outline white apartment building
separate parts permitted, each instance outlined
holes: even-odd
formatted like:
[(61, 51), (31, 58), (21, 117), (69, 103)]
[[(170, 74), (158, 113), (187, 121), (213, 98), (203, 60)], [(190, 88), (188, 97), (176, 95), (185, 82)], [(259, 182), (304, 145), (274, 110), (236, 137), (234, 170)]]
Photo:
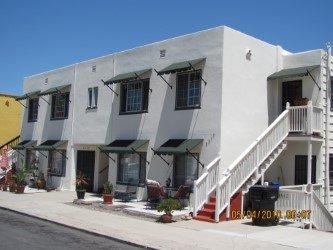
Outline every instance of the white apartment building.
[(333, 115), (331, 111), (332, 55), (321, 49), (296, 53), (291, 53), (278, 46), (272, 45), (225, 26), (221, 26), (93, 59), (25, 78), (23, 85), (23, 96), (18, 99), (26, 106), (22, 121), (21, 142), (17, 147), (21, 156), (29, 161), (37, 156), (39, 168), (55, 188), (73, 190), (77, 172), (83, 172), (90, 180), (89, 191), (97, 191), (107, 179), (116, 185), (138, 185), (138, 198), (145, 199), (144, 182), (148, 179), (156, 180), (163, 185), (169, 177), (174, 188), (186, 184), (193, 186), (192, 205), (196, 215), (214, 193), (217, 199), (215, 220), (224, 209), (230, 208), (230, 198), (238, 191), (247, 192), (249, 187), (259, 180), (277, 182), (284, 186), (297, 186), (305, 184), (317, 184), (319, 199), (329, 208), (333, 176)]

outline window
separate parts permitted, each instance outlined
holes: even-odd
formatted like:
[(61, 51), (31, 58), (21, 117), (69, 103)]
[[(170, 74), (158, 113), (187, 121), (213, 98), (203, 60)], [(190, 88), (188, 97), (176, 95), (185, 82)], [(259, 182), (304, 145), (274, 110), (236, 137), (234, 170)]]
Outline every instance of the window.
[(148, 110), (149, 85), (149, 80), (146, 80), (142, 81), (136, 81), (127, 83), (123, 83), (121, 86), (121, 106), (120, 113), (136, 113), (147, 112)]
[(177, 188), (181, 186), (182, 185), (187, 185), (192, 187), (194, 182), (198, 177), (198, 164), (196, 160), (193, 156), (184, 154), (185, 155), (175, 155), (174, 177), (173, 186)]
[(52, 95), (52, 100), (51, 115), (51, 119), (66, 119), (68, 118), (69, 102), (69, 92), (65, 93), (60, 93)]
[(177, 79), (176, 100), (176, 109), (199, 108), (200, 108), (201, 102), (201, 72), (202, 71), (198, 70), (197, 71), (193, 71), (184, 73), (181, 73), (177, 74)]
[(36, 122), (38, 117), (38, 113), (39, 99), (37, 98), (31, 98), (33, 99), (29, 99), (28, 117), (28, 122)]
[(49, 154), (49, 173), (54, 176), (57, 176), (61, 177), (65, 176), (66, 158), (66, 150), (58, 150), (54, 151), (50, 151)]
[(36, 166), (37, 162), (36, 150), (35, 152), (35, 150), (27, 149), (26, 152), (26, 165), (32, 166)]
[[(300, 185), (307, 184), (307, 164), (308, 160), (307, 159), (307, 155), (296, 155), (295, 158), (295, 181), (294, 185)], [(311, 178), (311, 182), (312, 184), (316, 183), (316, 156), (313, 155), (312, 158), (312, 164), (311, 171), (312, 169)]]
[(330, 184), (328, 185), (333, 186), (333, 154), (330, 154), (329, 157), (329, 180)]
[(88, 88), (88, 107), (86, 108), (90, 109), (97, 108), (98, 98), (98, 87), (91, 87), (93, 88)]
[(144, 183), (146, 179), (146, 163), (145, 159), (146, 155), (145, 154), (141, 154), (141, 158), (138, 154), (128, 153), (122, 153), (124, 154), (119, 154), (118, 162), (118, 166), (117, 181), (124, 184), (129, 184), (136, 185), (139, 183)]
[(331, 86), (330, 85), (331, 89), (331, 93), (330, 91), (331, 94), (330, 99), (330, 103), (331, 111), (333, 111), (333, 77), (331, 77), (331, 84), (330, 82)]

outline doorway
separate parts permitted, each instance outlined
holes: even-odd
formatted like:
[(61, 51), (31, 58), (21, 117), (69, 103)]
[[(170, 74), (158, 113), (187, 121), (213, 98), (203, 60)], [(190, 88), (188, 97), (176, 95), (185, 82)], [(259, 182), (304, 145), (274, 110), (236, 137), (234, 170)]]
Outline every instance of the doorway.
[(95, 151), (88, 151), (78, 150), (77, 153), (77, 169), (76, 174), (80, 173), (84, 175), (84, 177), (88, 179), (88, 181), (87, 192), (91, 192), (93, 191), (94, 183), (94, 177), (95, 157)]
[[(307, 167), (308, 160), (307, 155), (296, 155), (295, 158), (295, 185), (300, 185), (307, 184), (307, 173), (308, 165)], [(312, 156), (311, 179), (311, 183), (314, 184), (316, 183), (316, 156), (314, 155)]]
[(295, 106), (295, 101), (303, 99), (302, 98), (302, 80), (298, 80), (296, 81), (291, 81), (283, 82), (282, 85), (282, 110), (285, 110), (286, 108), (286, 103), (289, 102), (291, 106)]

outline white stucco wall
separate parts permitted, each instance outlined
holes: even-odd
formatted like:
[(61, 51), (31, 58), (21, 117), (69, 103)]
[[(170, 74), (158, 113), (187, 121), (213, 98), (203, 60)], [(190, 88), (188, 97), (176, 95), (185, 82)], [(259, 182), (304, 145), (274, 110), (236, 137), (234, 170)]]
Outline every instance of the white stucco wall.
[[(223, 52), (223, 69), (222, 92), (222, 105), (221, 138), (222, 160), (224, 169), (235, 160), (267, 127), (269, 123), (269, 106), (274, 104), (274, 100), (270, 99), (268, 95), (268, 89), (267, 76), (278, 70), (281, 65), (282, 52), (280, 47), (271, 45), (227, 27), (224, 31)], [(250, 49), (252, 54), (251, 60), (246, 60), (246, 54)]]
[[(221, 27), (148, 45), (81, 63), (77, 65), (76, 99), (74, 125), (74, 144), (107, 144), (116, 139), (145, 139), (150, 140), (147, 153), (147, 160), (151, 162), (147, 167), (147, 177), (163, 183), (172, 173), (172, 168), (168, 167), (159, 157), (154, 156), (150, 148), (157, 148), (169, 139), (182, 138), (204, 139), (200, 159), (206, 165), (217, 156), (220, 150), (221, 93), (222, 73), (222, 38), (223, 28)], [(149, 95), (149, 102), (148, 113), (125, 115), (119, 115), (119, 98), (101, 83), (101, 79), (106, 80), (116, 75), (148, 68), (160, 70), (173, 63), (181, 61), (194, 59), (206, 57), (205, 63), (199, 66), (203, 69), (203, 77), (208, 83), (206, 87), (202, 82), (202, 96), (201, 109), (175, 111), (175, 74), (164, 76), (174, 88), (170, 89), (153, 70), (150, 76), (150, 87), (152, 91)], [(99, 102), (97, 110), (87, 111), (87, 89), (91, 86), (99, 86)], [(110, 160), (109, 179), (116, 183), (116, 163)], [(166, 49), (166, 58), (160, 59), (160, 49)], [(111, 87), (120, 94), (119, 85)], [(96, 66), (96, 73), (91, 71), (92, 64)], [(115, 160), (117, 155), (111, 155)]]
[[(38, 145), (47, 140), (68, 140), (68, 143), (66, 147), (67, 152), (66, 177), (52, 177), (53, 185), (62, 189), (67, 189), (73, 186), (74, 182), (72, 164), (74, 160), (74, 155), (72, 147), (72, 126), (73, 122), (72, 118), (73, 112), (75, 85), (74, 87), (75, 78), (74, 66), (67, 67), (51, 71), (25, 78), (23, 85), (23, 93), (27, 93), (40, 90), (41, 92), (51, 88), (63, 85), (71, 84), (70, 91), (70, 99), (68, 119), (60, 120), (50, 120), (51, 109), (51, 105), (50, 105), (39, 97), (39, 105), (37, 122), (28, 122), (28, 108), (24, 109), (22, 116), (22, 121), (21, 140), (37, 140), (37, 145)], [(39, 160), (40, 169), (46, 177), (48, 159), (41, 154), (37, 153)], [(51, 104), (51, 96), (49, 95), (42, 97)], [(28, 106), (28, 100), (24, 101), (26, 106)], [(44, 83), (46, 78), (48, 79), (48, 84)], [(48, 152), (42, 152), (47, 156), (48, 156)]]
[[(96, 154), (95, 175), (95, 189), (102, 185), (98, 172), (109, 161), (108, 179), (115, 184), (117, 176), (117, 154), (110, 154), (116, 163), (99, 153), (98, 146), (108, 144), (116, 139), (144, 139), (149, 140), (147, 159), (150, 163), (147, 167), (147, 178), (154, 179), (164, 184), (165, 180), (172, 175), (172, 166), (168, 167), (159, 157), (153, 155), (151, 148), (157, 148), (169, 139), (183, 138), (204, 139), (200, 155), (200, 161), (206, 165), (221, 154), (223, 169), (229, 166), (264, 130), (281, 112), (281, 81), (267, 82), (267, 77), (280, 69), (320, 64), (322, 51), (320, 50), (294, 54), (284, 51), (280, 46), (274, 46), (227, 27), (223, 26), (211, 29), (147, 45), (106, 56), (78, 63), (74, 65), (26, 78), (24, 82), (24, 93), (39, 90), (43, 91), (49, 88), (66, 84), (72, 84), (71, 89), (69, 116), (67, 120), (50, 121), (50, 106), (41, 99), (37, 123), (27, 123), (27, 108), (23, 114), (22, 131), (22, 140), (37, 140), (39, 144), (46, 140), (68, 140), (67, 153), (68, 158), (65, 178), (56, 178), (55, 182), (62, 188), (73, 189), (76, 171), (76, 150), (94, 150)], [(208, 82), (206, 86), (202, 82), (202, 96), (201, 109), (185, 110), (175, 110), (175, 74), (163, 76), (173, 86), (172, 90), (152, 71), (150, 76), (149, 113), (125, 115), (119, 115), (119, 98), (100, 82), (119, 74), (149, 68), (160, 70), (172, 63), (205, 57), (205, 64), (199, 65), (203, 72), (202, 77)], [(321, 100), (320, 93), (309, 77), (303, 77), (303, 95), (319, 105)], [(87, 110), (88, 87), (99, 86), (98, 99), (98, 108), (94, 110)], [(42, 155), (40, 161), (46, 171), (47, 160)], [(320, 70), (313, 72), (316, 79), (321, 80)], [(160, 58), (161, 49), (166, 50), (166, 58)], [(246, 59), (246, 54), (251, 49), (251, 60)], [(111, 87), (119, 93), (119, 84)], [(164, 158), (171, 163), (173, 157), (169, 156)], [(92, 66), (96, 66), (96, 72), (92, 72)], [(48, 85), (43, 84), (48, 77)], [(100, 176), (104, 183), (105, 176)], [(199, 174), (202, 169), (199, 165)]]

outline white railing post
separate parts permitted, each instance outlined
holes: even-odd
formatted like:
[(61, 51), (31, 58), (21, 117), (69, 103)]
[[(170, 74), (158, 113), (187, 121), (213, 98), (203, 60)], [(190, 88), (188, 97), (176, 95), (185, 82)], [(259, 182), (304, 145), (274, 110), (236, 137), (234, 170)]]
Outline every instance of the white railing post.
[(197, 206), (198, 198), (198, 192), (196, 183), (195, 182), (194, 189), (194, 205), (193, 216), (197, 216), (197, 212), (198, 210)]
[(313, 133), (312, 123), (314, 122), (312, 122), (313, 116), (313, 110), (312, 101), (308, 101), (307, 110), (307, 134), (310, 135)]
[(221, 193), (219, 188), (219, 184), (217, 182), (216, 187), (216, 200), (215, 207), (216, 205), (215, 210), (215, 222), (219, 222), (219, 215), (220, 207)]

